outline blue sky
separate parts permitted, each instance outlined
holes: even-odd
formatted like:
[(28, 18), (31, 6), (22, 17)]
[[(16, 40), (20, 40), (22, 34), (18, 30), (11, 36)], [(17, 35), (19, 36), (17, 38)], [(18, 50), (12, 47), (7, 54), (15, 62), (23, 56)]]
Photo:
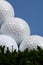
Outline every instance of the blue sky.
[(23, 19), (30, 25), (31, 33), (32, 34), (40, 35), (43, 36), (43, 0), (6, 0), (11, 3), (14, 8), (15, 14), (15, 16)]

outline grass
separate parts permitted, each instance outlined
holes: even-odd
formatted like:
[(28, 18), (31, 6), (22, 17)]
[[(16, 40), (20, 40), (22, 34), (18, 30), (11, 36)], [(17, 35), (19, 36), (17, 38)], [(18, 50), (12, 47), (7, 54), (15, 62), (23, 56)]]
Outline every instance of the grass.
[(15, 49), (15, 51), (12, 51), (12, 54), (7, 47), (7, 49), (6, 53), (4, 52), (5, 46), (1, 47), (3, 46), (0, 46), (0, 65), (43, 65), (43, 49), (42, 49), (38, 46), (37, 45), (37, 50), (34, 49), (30, 51), (27, 49), (23, 52), (18, 51), (17, 53)]

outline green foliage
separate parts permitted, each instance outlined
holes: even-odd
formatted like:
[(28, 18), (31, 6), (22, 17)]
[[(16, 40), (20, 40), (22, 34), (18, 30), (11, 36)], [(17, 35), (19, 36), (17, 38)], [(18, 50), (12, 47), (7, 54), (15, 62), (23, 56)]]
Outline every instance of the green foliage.
[(10, 52), (8, 48), (7, 49), (6, 53), (5, 51), (4, 53), (5, 47), (6, 46), (1, 47), (3, 46), (0, 46), (0, 65), (43, 65), (43, 49), (41, 49), (38, 45), (37, 50), (34, 49), (30, 51), (29, 52), (27, 48), (24, 52), (22, 52), (18, 51), (17, 53), (15, 49), (14, 53), (12, 50), (12, 53)]

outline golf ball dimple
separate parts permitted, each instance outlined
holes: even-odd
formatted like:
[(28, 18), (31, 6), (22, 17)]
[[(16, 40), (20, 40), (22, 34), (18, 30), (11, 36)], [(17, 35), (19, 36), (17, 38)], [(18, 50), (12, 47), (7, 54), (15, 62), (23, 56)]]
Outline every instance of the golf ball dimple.
[(16, 41), (14, 40), (10, 37), (6, 35), (0, 35), (0, 46), (5, 46), (5, 51), (6, 51), (8, 46), (9, 49), (11, 53), (12, 51), (12, 45), (13, 47), (13, 52), (14, 50), (18, 51), (18, 47)]
[(12, 6), (9, 2), (2, 0), (0, 3), (0, 28), (2, 24), (5, 20), (6, 19), (8, 18), (6, 17), (11, 17), (15, 16), (13, 7)]
[(30, 51), (31, 50), (36, 49), (37, 51), (37, 46), (43, 47), (41, 46), (43, 45), (39, 42), (43, 40), (41, 36), (33, 35), (29, 37), (28, 36), (25, 40), (24, 39), (20, 45), (19, 50), (22, 51), (26, 50), (27, 47)]
[(1, 32), (2, 34), (6, 34), (9, 35), (15, 39), (18, 44), (19, 45), (22, 40), (27, 36), (30, 35), (30, 27), (29, 26), (23, 19), (15, 17), (16, 18), (11, 18), (7, 19), (5, 23), (3, 24), (1, 28)]

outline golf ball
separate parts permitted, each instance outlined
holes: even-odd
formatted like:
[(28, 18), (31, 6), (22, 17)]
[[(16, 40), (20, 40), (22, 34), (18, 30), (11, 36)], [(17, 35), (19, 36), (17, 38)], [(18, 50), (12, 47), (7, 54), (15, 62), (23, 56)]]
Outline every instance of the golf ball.
[(23, 19), (15, 17), (16, 18), (10, 18), (6, 20), (6, 23), (5, 21), (1, 28), (1, 32), (2, 34), (6, 34), (9, 35), (15, 39), (18, 45), (19, 45), (22, 40), (27, 36), (30, 35), (30, 27), (29, 26)]
[(6, 51), (8, 46), (9, 49), (11, 53), (12, 51), (12, 46), (13, 48), (13, 52), (14, 50), (18, 51), (18, 47), (16, 41), (14, 40), (10, 37), (6, 35), (0, 35), (0, 46), (5, 46), (5, 51)]
[(20, 45), (19, 50), (22, 51), (26, 50), (27, 47), (29, 50), (36, 49), (37, 51), (37, 46), (41, 46), (43, 45), (39, 42), (43, 40), (41, 36), (33, 35), (29, 37), (28, 36), (25, 40), (24, 39)]
[(7, 17), (11, 17), (14, 16), (14, 10), (12, 6), (9, 2), (2, 0), (0, 3), (0, 28), (3, 22), (4, 22)]
[(31, 35), (31, 38), (35, 39), (33, 40), (38, 40), (39, 43), (41, 48), (43, 48), (43, 37), (38, 35)]

